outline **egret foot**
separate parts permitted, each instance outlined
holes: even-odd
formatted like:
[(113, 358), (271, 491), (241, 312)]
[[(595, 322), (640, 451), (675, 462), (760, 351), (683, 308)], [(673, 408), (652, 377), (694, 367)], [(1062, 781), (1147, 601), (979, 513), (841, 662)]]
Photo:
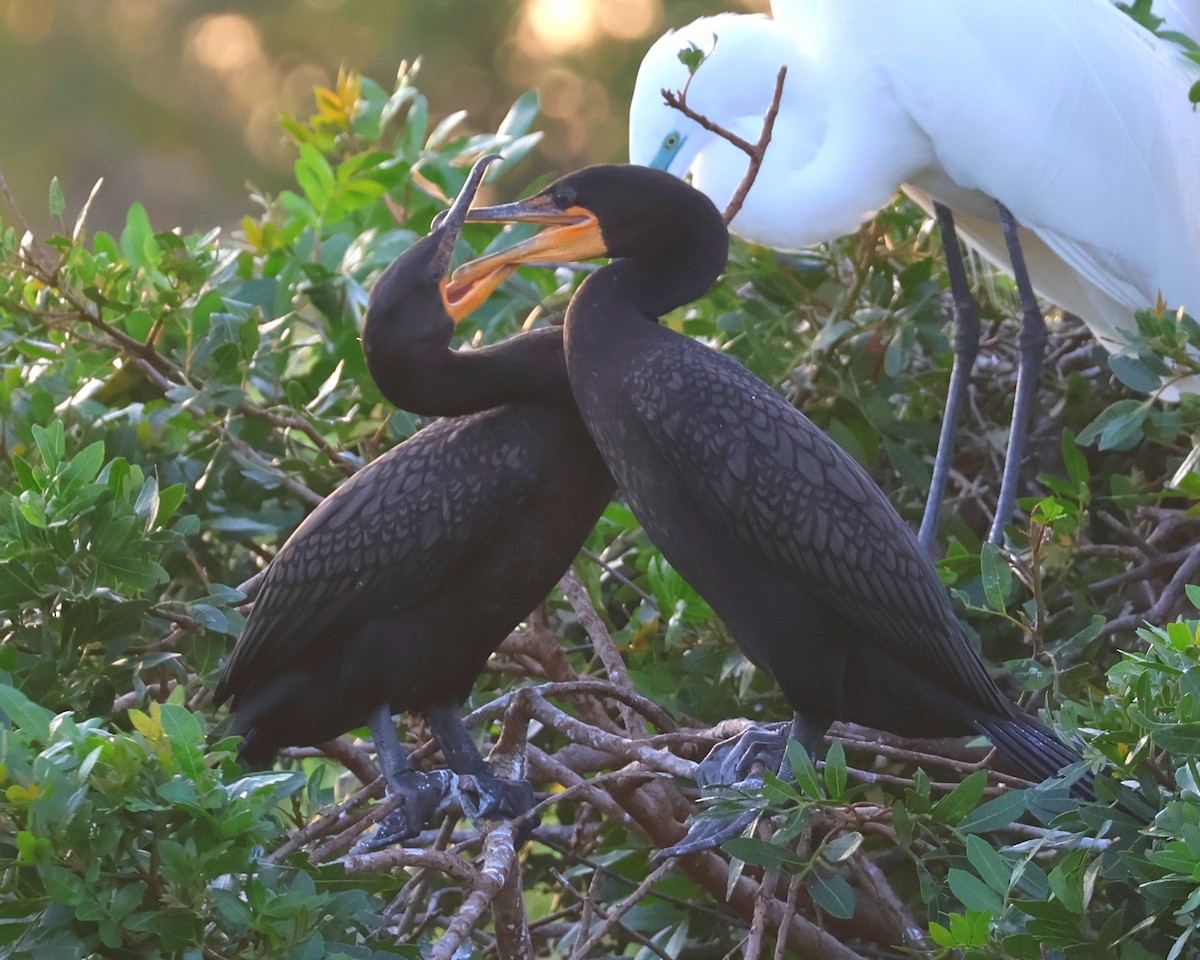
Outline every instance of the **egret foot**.
[[(489, 774), (475, 774), (458, 776), (454, 792), (465, 815), (474, 823), (479, 824), (486, 820), (515, 820), (527, 814), (536, 804), (532, 786), (528, 781), (502, 779)], [(540, 817), (532, 816), (523, 821), (516, 837), (516, 844), (522, 844), (540, 823)]]
[(371, 852), (412, 839), (423, 831), (454, 786), (455, 777), (450, 771), (439, 770), (428, 772), (407, 771), (398, 775), (388, 788), (388, 795), (403, 797), (403, 803), (379, 823), (374, 833), (358, 842), (355, 849), (360, 852)]

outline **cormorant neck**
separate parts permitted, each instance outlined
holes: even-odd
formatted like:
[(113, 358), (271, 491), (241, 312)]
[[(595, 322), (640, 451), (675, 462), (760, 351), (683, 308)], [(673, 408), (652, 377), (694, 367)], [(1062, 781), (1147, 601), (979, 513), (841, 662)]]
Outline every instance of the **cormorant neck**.
[(596, 273), (596, 277), (605, 276), (622, 299), (637, 306), (647, 316), (657, 318), (704, 295), (726, 266), (729, 240), (727, 230), (719, 212), (706, 197), (679, 182), (681, 191), (653, 209), (652, 221), (639, 224), (627, 237), (617, 230), (614, 237), (605, 236), (611, 255), (618, 258)]
[(571, 396), (563, 352), (562, 328), (553, 327), (536, 329), (495, 345), (473, 350), (450, 350), (447, 338), (439, 334), (408, 345), (402, 353), (385, 358), (375, 350), (367, 353), (369, 371), (386, 398), (400, 409), (426, 416), (459, 416), (518, 401), (549, 402), (570, 401)]

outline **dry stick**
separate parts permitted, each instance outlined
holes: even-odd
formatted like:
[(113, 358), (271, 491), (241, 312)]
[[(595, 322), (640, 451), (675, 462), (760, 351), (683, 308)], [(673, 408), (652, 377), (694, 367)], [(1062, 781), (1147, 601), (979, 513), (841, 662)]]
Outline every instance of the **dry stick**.
[(1153, 607), (1143, 614), (1132, 614), (1110, 622), (1099, 632), (1101, 637), (1123, 630), (1134, 629), (1147, 622), (1157, 626), (1168, 614), (1174, 604), (1178, 601), (1186, 586), (1200, 570), (1200, 549), (1196, 549), (1179, 567)]
[[(612, 907), (603, 923), (589, 936), (585, 942), (573, 951), (573, 956), (586, 957), (602, 938), (612, 932), (626, 913), (649, 894), (653, 886), (672, 868), (671, 861), (665, 861), (649, 874), (629, 896)], [(593, 876), (602, 876), (598, 870)], [(581, 933), (586, 930), (581, 926)]]
[[(581, 917), (579, 923), (579, 933), (576, 937), (586, 935), (591, 927), (594, 907), (598, 900), (602, 875), (599, 871), (593, 871), (588, 888), (588, 893), (583, 899)], [(581, 949), (577, 939), (575, 946), (571, 951), (570, 960), (582, 960), (586, 955), (586, 950)]]
[(774, 892), (778, 884), (778, 869), (765, 870), (754, 897), (754, 911), (749, 935), (747, 939), (744, 954), (745, 960), (760, 960), (767, 924), (768, 905), (774, 901)]
[(787, 933), (795, 916), (797, 899), (800, 883), (798, 879), (793, 879), (789, 886), (787, 901), (777, 926), (777, 937), (773, 960), (784, 960), (788, 940)]
[[(485, 910), (497, 900), (508, 881), (516, 860), (514, 845), (514, 825), (510, 822), (500, 822), (486, 834), (484, 842), (484, 857), (482, 866), (475, 874), (474, 879), (467, 882), (471, 892), (451, 920), (444, 935), (432, 948), (428, 960), (453, 960), (459, 949), (479, 923)], [(459, 857), (452, 857), (460, 863), (465, 863)]]
[[(517, 824), (510, 822), (490, 828), (484, 842), (486, 864), (486, 852), (491, 849), (492, 836), (503, 828), (500, 839), (507, 837), (508, 848), (506, 872), (500, 885), (491, 899), (493, 924), (499, 960), (532, 960), (533, 947), (524, 904), (520, 862), (516, 855), (515, 842)], [(527, 746), (528, 718), (521, 712), (519, 701), (515, 701), (506, 714), (498, 737), (489, 758), (497, 776), (513, 779), (524, 779), (527, 774)]]
[(639, 711), (661, 730), (674, 731), (679, 727), (660, 705), (639, 694), (616, 686), (606, 681), (595, 679), (582, 679), (570, 681), (545, 683), (540, 685), (511, 691), (476, 709), (463, 720), (467, 726), (472, 727), (496, 718), (507, 710), (512, 699), (531, 691), (541, 698), (562, 697), (568, 698), (583, 693), (598, 694), (615, 699)]
[[(579, 618), (606, 670), (608, 681), (617, 688), (636, 693), (636, 690), (622, 657), (606, 626), (593, 605), (586, 589), (573, 572), (569, 569), (558, 585)], [(636, 737), (645, 737), (648, 732), (645, 721), (628, 705), (620, 704), (619, 709), (626, 734)]]
[(463, 858), (444, 850), (429, 850), (394, 846), (376, 852), (347, 856), (340, 861), (347, 874), (366, 872), (378, 872), (384, 869), (418, 867), (436, 870), (477, 889), (482, 883), (482, 871), (478, 870)]
[(601, 787), (601, 776), (589, 781), (534, 745), (529, 745), (528, 754), (531, 765), (540, 771), (547, 779), (565, 786), (566, 790), (550, 799), (556, 802), (578, 796), (591, 804), (611, 819), (633, 832), (645, 835), (638, 824), (620, 804)]
[(762, 131), (756, 144), (752, 144), (693, 110), (686, 103), (686, 90), (677, 94), (665, 89), (661, 91), (666, 103), (711, 132), (725, 139), (746, 153), (751, 158), (746, 173), (723, 212), (723, 219), (727, 225), (738, 213), (759, 171), (772, 135), (774, 123), (778, 113), (787, 71), (787, 66), (781, 66), (776, 79), (773, 96), (764, 116)]
[(613, 735), (582, 723), (551, 704), (530, 688), (526, 688), (515, 693), (525, 699), (524, 708), (528, 716), (562, 733), (576, 742), (583, 743), (601, 751), (611, 753), (628, 761), (639, 762), (648, 769), (658, 771), (686, 779), (694, 779), (696, 764), (676, 757), (664, 751), (653, 748), (643, 740), (633, 740)]
[[(882, 871), (862, 850), (855, 853), (850, 866), (858, 878), (861, 886), (871, 893), (877, 904), (881, 915), (890, 920), (896, 936), (903, 941), (904, 946), (914, 953), (927, 956), (931, 951), (932, 947), (923, 929), (915, 920)], [(891, 946), (901, 946), (897, 942)]]
[[(623, 934), (635, 942), (656, 954), (662, 960), (674, 960), (664, 949), (642, 934), (616, 921), (613, 928), (619, 928)], [(570, 883), (568, 879), (556, 870), (551, 869), (551, 872), (567, 892), (583, 903), (586, 909), (588, 904), (591, 904), (592, 910), (605, 921), (609, 920), (607, 912), (597, 904), (592, 903), (590, 899), (582, 894)]]

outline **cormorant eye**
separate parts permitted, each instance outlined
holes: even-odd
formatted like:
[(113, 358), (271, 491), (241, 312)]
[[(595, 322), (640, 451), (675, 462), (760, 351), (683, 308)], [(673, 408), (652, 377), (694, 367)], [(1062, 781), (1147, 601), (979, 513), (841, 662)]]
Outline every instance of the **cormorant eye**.
[(555, 205), (561, 209), (565, 210), (575, 205), (576, 201), (576, 191), (571, 187), (565, 186), (557, 190), (554, 196)]

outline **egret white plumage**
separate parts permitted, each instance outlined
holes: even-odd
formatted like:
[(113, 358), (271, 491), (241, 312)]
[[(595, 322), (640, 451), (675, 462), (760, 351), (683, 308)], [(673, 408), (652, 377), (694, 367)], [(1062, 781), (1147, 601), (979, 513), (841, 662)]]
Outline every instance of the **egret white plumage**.
[[(1200, 74), (1175, 45), (1154, 37), (1104, 0), (1018, 0), (1003, 4), (963, 4), (953, 0), (918, 0), (901, 6), (884, 0), (773, 0), (775, 18), (727, 14), (697, 21), (656, 41), (639, 70), (630, 115), (630, 160), (685, 175), (720, 206), (728, 201), (745, 171), (746, 159), (737, 149), (663, 103), (660, 90), (684, 88), (691, 108), (752, 141), (757, 138), (780, 64), (789, 68), (773, 139), (754, 185), (730, 229), (747, 239), (790, 251), (848, 233), (887, 203), (899, 186), (928, 211), (936, 203), (951, 209), (965, 240), (992, 262), (1008, 266), (997, 201), (1013, 213), (1034, 288), (1047, 299), (1082, 318), (1108, 350), (1120, 350), (1135, 327), (1133, 313), (1157, 302), (1200, 312), (1200, 121), (1188, 100), (1188, 89)], [(1016, 497), (1009, 465), (991, 538), (997, 541)], [(676, 54), (690, 43), (711, 54), (691, 78)], [(934, 486), (921, 538), (929, 546), (942, 493)], [(1179, 390), (1196, 390), (1195, 378), (1175, 384)]]

